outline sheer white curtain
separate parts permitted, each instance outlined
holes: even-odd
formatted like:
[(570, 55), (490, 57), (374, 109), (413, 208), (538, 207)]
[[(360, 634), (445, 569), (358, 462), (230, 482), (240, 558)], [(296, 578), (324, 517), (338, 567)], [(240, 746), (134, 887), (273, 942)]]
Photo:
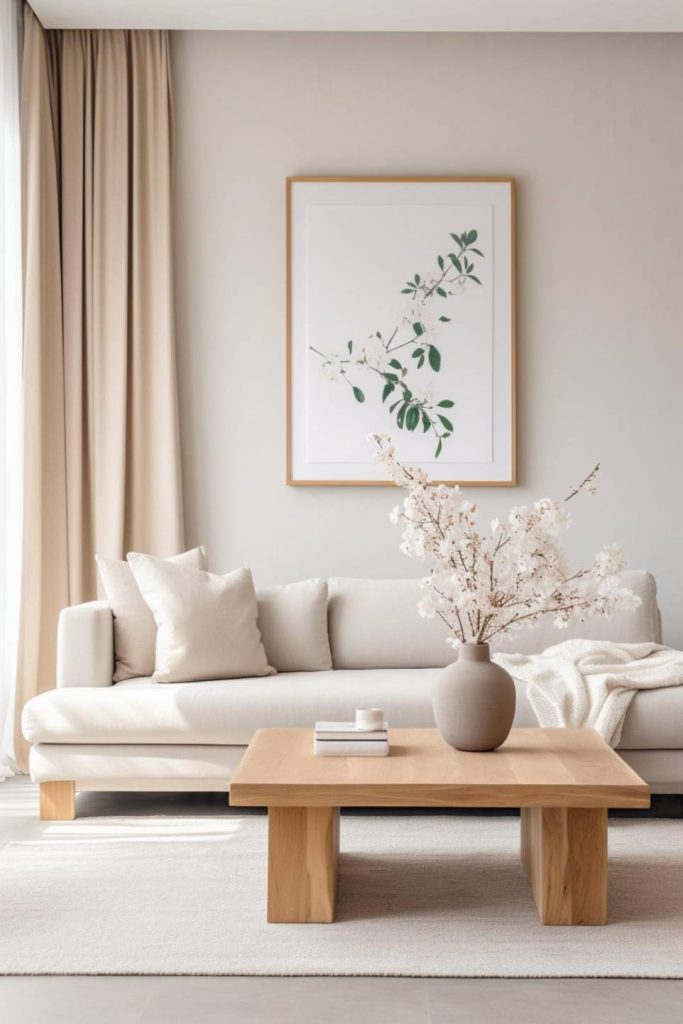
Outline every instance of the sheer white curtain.
[(13, 733), (21, 563), (22, 476), (22, 320), (20, 154), (20, 70), (22, 7), (20, 0), (0, 0), (0, 780), (12, 775), (15, 767)]

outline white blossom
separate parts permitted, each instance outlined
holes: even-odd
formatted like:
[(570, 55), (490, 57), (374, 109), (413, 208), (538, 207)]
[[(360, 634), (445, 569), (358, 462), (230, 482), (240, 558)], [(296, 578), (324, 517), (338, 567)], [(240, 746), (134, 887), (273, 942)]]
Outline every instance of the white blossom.
[(433, 408), (439, 400), (439, 396), (435, 387), (431, 384), (424, 390), (417, 389), (413, 390), (413, 400), (424, 404), (428, 408)]
[(329, 381), (334, 382), (340, 378), (344, 371), (343, 365), (340, 356), (336, 354), (331, 354), (322, 365), (322, 372)]
[[(622, 553), (615, 544), (599, 551), (590, 568), (570, 572), (556, 537), (572, 523), (566, 505), (544, 497), (530, 506), (512, 507), (506, 519), (496, 518), (490, 522), (490, 533), (479, 533), (476, 504), (462, 498), (458, 486), (434, 485), (423, 470), (401, 466), (388, 435), (369, 435), (379, 448), (376, 458), (396, 485), (406, 489), (405, 501), (391, 512), (391, 521), (404, 525), (400, 548), (408, 556), (429, 562), (429, 573), (420, 582), (422, 593), (417, 608), (422, 617), (440, 616), (450, 628), (449, 643), (480, 642), (536, 624), (544, 617), (551, 617), (560, 630), (595, 615), (611, 616), (615, 611), (636, 609), (640, 599), (623, 585), (619, 575), (624, 565)], [(591, 493), (598, 465), (578, 487), (573, 488), (565, 501), (580, 493)]]
[(423, 330), (423, 336), (428, 335), (434, 338), (442, 328), (443, 324), (435, 314), (427, 300), (421, 301), (414, 301), (407, 303), (402, 317), (402, 321), (405, 326), (410, 327), (417, 322), (421, 323)]
[(438, 599), (433, 591), (428, 591), (418, 602), (417, 606), (418, 612), (422, 617), (429, 618), (433, 617), (437, 611), (438, 603)]
[(386, 370), (388, 366), (389, 356), (383, 342), (376, 334), (372, 334), (363, 342), (360, 354), (360, 358), (364, 360), (371, 368), (381, 371)]
[(615, 576), (624, 569), (624, 561), (622, 553), (617, 545), (612, 545), (603, 549), (595, 556), (594, 567), (596, 574), (603, 579)]

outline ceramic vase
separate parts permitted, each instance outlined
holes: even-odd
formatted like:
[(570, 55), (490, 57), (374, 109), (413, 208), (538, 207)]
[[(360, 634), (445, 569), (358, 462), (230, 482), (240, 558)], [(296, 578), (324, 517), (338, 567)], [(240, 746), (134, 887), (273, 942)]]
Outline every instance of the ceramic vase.
[(466, 643), (459, 646), (457, 660), (446, 667), (438, 678), (433, 699), (433, 709), (437, 728), (443, 739), (454, 748), (464, 751), (493, 751), (505, 741), (512, 727), (515, 710), (516, 697), (513, 679), (503, 668), (491, 661), (489, 644)]

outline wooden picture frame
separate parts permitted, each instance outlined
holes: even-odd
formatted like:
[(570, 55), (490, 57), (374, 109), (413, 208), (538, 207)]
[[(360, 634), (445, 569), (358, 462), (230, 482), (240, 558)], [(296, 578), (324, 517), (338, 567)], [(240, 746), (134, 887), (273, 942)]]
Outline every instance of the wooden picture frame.
[[(420, 465), (438, 482), (483, 487), (516, 485), (515, 187), (512, 177), (469, 177), (298, 176), (286, 178), (286, 483), (293, 486), (394, 486), (374, 464), (367, 430), (391, 434), (400, 458), (409, 465)], [(431, 268), (423, 266), (430, 243), (443, 236), (444, 245), (437, 250)], [(444, 367), (450, 371), (448, 396), (431, 392), (447, 380)], [(393, 314), (393, 302), (411, 303), (406, 312)], [(359, 329), (372, 305), (368, 337)], [(399, 322), (391, 334), (374, 325)], [(431, 456), (423, 455), (428, 440), (436, 446)], [(429, 380), (427, 393), (413, 388)], [(440, 330), (449, 336), (436, 344)], [(396, 282), (398, 265), (406, 268)]]

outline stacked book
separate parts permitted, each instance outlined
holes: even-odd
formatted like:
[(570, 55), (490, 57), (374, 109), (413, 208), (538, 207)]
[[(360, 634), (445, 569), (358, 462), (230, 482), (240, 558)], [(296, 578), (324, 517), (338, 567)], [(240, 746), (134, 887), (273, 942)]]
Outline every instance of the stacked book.
[(319, 756), (359, 756), (380, 757), (389, 755), (388, 723), (384, 721), (381, 728), (371, 731), (359, 729), (354, 722), (322, 722), (315, 723), (314, 744), (315, 754)]

